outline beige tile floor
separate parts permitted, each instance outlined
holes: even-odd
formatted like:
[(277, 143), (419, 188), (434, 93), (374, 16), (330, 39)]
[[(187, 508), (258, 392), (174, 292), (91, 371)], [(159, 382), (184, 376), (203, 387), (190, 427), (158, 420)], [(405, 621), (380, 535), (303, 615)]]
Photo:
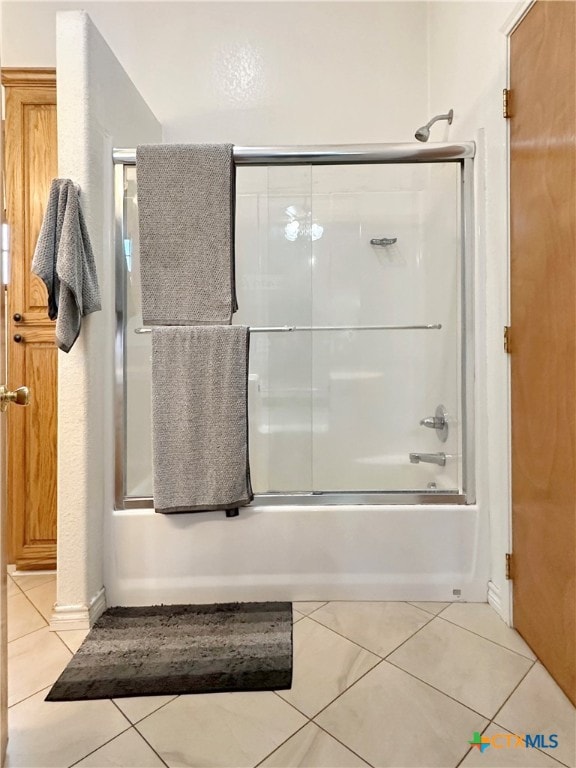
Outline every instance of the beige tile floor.
[[(50, 632), (46, 623), (55, 594), (55, 577), (47, 575), (9, 577), (9, 743), (6, 768), (126, 767), (191, 766), (197, 768), (274, 766), (278, 768), (354, 768), (362, 766), (397, 768), (448, 768), (480, 766), (487, 768), (554, 768), (562, 765), (575, 768), (576, 716), (572, 706), (516, 632), (508, 628), (486, 604), (375, 602), (294, 603), (294, 682), (291, 691), (144, 698), (62, 703), (44, 703), (45, 694), (84, 638), (84, 632)], [(474, 735), (558, 733), (557, 749), (490, 747), (481, 754), (468, 744)]]

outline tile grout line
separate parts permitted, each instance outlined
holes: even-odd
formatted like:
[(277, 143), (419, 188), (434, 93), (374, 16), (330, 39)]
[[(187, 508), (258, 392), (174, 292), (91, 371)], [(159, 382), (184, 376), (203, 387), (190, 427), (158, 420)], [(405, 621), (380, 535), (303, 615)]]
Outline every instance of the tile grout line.
[[(28, 590), (24, 593), (29, 601), (40, 614), (49, 625), (50, 623), (50, 618), (46, 618), (42, 613), (37, 607), (29, 596), (30, 593), (35, 591), (35, 590), (44, 588), (47, 584), (51, 584), (53, 582), (46, 582), (45, 584), (39, 585)], [(54, 594), (55, 601), (52, 604), (51, 613), (53, 610), (54, 606), (56, 603), (56, 594)], [(54, 586), (56, 591), (56, 583), (54, 580)]]
[[(427, 614), (428, 620), (420, 627), (416, 630), (391, 651), (384, 655), (375, 651), (369, 649), (358, 642), (350, 638), (338, 631), (309, 616), (304, 618), (309, 618), (316, 623), (354, 644), (364, 650), (376, 656), (381, 660), (386, 659), (389, 655), (397, 650), (405, 643), (413, 637), (432, 621), (437, 617), (435, 615)], [(418, 610), (416, 606), (412, 606)]]
[(367, 760), (357, 753), (343, 742), (317, 723), (312, 718), (308, 718), (308, 721), (299, 728), (274, 749), (258, 762), (253, 768), (259, 768), (262, 764), (265, 761), (275, 753), (298, 733), (309, 725), (312, 725), (322, 731), (330, 737), (369, 766), (369, 768), (375, 768)]
[(34, 635), (36, 632), (40, 632), (44, 629), (48, 629), (50, 625), (45, 621), (43, 627), (39, 627), (30, 631), (31, 632), (26, 632), (22, 635), (18, 635), (18, 637), (13, 637), (12, 640), (8, 640), (8, 649), (14, 643), (18, 642), (18, 640), (22, 640), (22, 638), (26, 637), (30, 637), (30, 635)]
[(532, 658), (501, 644), (494, 640), (478, 633), (453, 621), (445, 617), (441, 617), (443, 621), (466, 631), (472, 634), (496, 645), (499, 647), (509, 651), (530, 661), (535, 661)]
[[(463, 762), (472, 751), (473, 747), (471, 746), (470, 745), (468, 749), (467, 749), (462, 757), (456, 765), (455, 768), (460, 768)], [(480, 731), (481, 737), (485, 733), (492, 723), (491, 721), (486, 724), (486, 726)]]
[[(140, 718), (135, 722), (132, 722), (117, 703), (115, 699), (111, 699), (115, 704), (123, 713), (129, 720), (134, 727), (139, 724), (149, 717), (158, 712), (163, 708), (172, 703), (182, 695), (187, 695), (185, 694), (172, 694), (173, 698), (166, 702), (160, 705), (155, 709), (151, 712), (144, 716)], [(122, 697), (125, 698), (131, 698), (129, 697)]]
[[(289, 705), (301, 715), (305, 717), (309, 720), (311, 719), (310, 716), (305, 713), (301, 710), (293, 703), (283, 698), (280, 691), (273, 690), (272, 692), (280, 699), (285, 703)], [(286, 689), (289, 690), (291, 689)]]
[(367, 675), (374, 670), (384, 662), (384, 659), (380, 659), (377, 663), (363, 674), (349, 686), (339, 693), (334, 699), (329, 702), (316, 713), (312, 716), (311, 720), (316, 724), (315, 718), (321, 714), (329, 707), (333, 704)]
[(474, 709), (469, 705), (455, 698), (452, 695), (445, 692), (426, 681), (418, 677), (414, 674), (404, 669), (393, 662), (386, 659), (383, 661), (385, 661), (396, 669), (407, 674), (414, 679), (425, 685), (453, 701), (486, 720), (490, 722), (490, 717)]
[[(321, 709), (312, 716), (310, 716), (299, 709), (295, 705), (283, 698), (280, 692), (274, 691), (284, 702), (289, 704), (301, 714), (306, 717), (311, 721), (329, 706), (366, 675), (378, 666), (384, 659), (378, 655), (372, 652), (355, 642), (335, 631), (317, 621), (312, 620), (317, 624), (339, 636), (361, 649), (376, 657), (379, 660), (364, 673), (338, 694), (335, 698), (331, 700)], [(307, 615), (303, 618), (309, 618)]]
[[(363, 678), (379, 666), (383, 664), (387, 663), (400, 671), (405, 673), (419, 682), (431, 688), (441, 695), (450, 699), (459, 705), (479, 716), (483, 719), (487, 721), (486, 725), (482, 733), (491, 723), (488, 717), (478, 712), (467, 705), (455, 699), (449, 695), (417, 677), (383, 658), (375, 666), (370, 669), (343, 691), (334, 699), (313, 716), (312, 722), (338, 741), (336, 736), (318, 723), (315, 719), (339, 699), (342, 695), (348, 691), (354, 686)], [(353, 752), (344, 742), (339, 742), (348, 749)], [(366, 762), (365, 758), (356, 755)]]
[[(52, 634), (58, 637), (58, 638), (62, 643), (66, 649), (71, 654), (72, 658), (74, 656), (76, 652), (72, 651), (60, 635), (58, 631), (54, 631), (50, 633)], [(48, 627), (50, 626), (49, 624)]]
[[(308, 613), (304, 613), (296, 608), (293, 609), (299, 612), (299, 613), (303, 613), (304, 616), (309, 616), (327, 605), (331, 602), (338, 602), (336, 601), (328, 601), (324, 602)], [(296, 601), (299, 602), (307, 602), (305, 601)], [(314, 602), (322, 602), (320, 601), (311, 601)]]
[[(103, 699), (111, 702), (120, 712), (128, 724), (127, 728), (121, 731), (111, 738), (104, 742), (93, 750), (85, 754), (73, 763), (69, 764), (69, 768), (76, 765), (87, 757), (113, 741), (120, 736), (133, 728), (146, 743), (163, 764), (168, 768), (166, 763), (147, 740), (140, 732), (116, 703), (113, 699)], [(38, 694), (50, 691), (52, 684), (29, 695), (23, 699), (10, 705), (9, 709), (20, 704)], [(172, 700), (162, 705), (156, 710), (150, 714), (154, 713), (176, 699), (170, 699)], [(148, 717), (148, 716), (137, 722), (140, 722)]]
[[(392, 662), (386, 657), (383, 657), (376, 665), (367, 671), (312, 717), (310, 722), (312, 722), (338, 741), (339, 741), (332, 733), (316, 722), (315, 718), (321, 714), (333, 704), (345, 693), (358, 683), (363, 678), (383, 663), (387, 663), (421, 683), (434, 690), (441, 695), (448, 698), (487, 721), (482, 733), (492, 724), (493, 720), (487, 716), (458, 700), (452, 696), (398, 666)], [(533, 664), (528, 670), (508, 697), (509, 698), (532, 668)], [(470, 747), (458, 763), (456, 768), (461, 764), (472, 748)], [(348, 749), (353, 752), (344, 742), (339, 742)], [(389, 657), (397, 649), (395, 649), (388, 654)], [(412, 637), (424, 627), (422, 627), (411, 636)], [(497, 711), (500, 711), (504, 705), (503, 703)], [(363, 760), (367, 761), (359, 755), (356, 755)], [(430, 618), (437, 618), (437, 614)]]
[[(428, 682), (422, 679), (390, 660), (390, 656), (411, 639), (426, 626), (432, 622), (429, 621), (418, 630), (409, 638), (404, 641), (396, 648), (382, 659), (386, 661), (396, 668), (408, 674), (415, 679), (427, 685), (431, 688), (444, 695), (461, 705), (466, 707), (473, 712), (479, 715), (483, 718), (491, 721), (490, 717), (479, 712), (468, 705), (462, 702)], [(532, 662), (531, 666), (528, 668), (518, 683), (497, 711), (498, 713), (525, 677), (530, 671), (536, 662), (523, 656), (520, 654), (514, 654), (519, 656), (527, 661)], [(432, 618), (434, 619), (439, 618), (439, 614)], [(476, 635), (482, 639), (488, 639), (478, 635)], [(453, 622), (446, 622), (451, 624)], [(477, 634), (472, 632), (471, 632), (471, 634)], [(493, 644), (497, 645), (499, 644), (495, 643)], [(458, 625), (453, 625), (454, 626), (460, 626)], [(503, 648), (503, 646), (498, 646)]]
[(374, 768), (373, 764), (368, 761), (365, 757), (363, 757), (349, 746), (347, 745), (337, 737), (331, 733), (325, 728), (315, 721), (311, 721), (315, 726), (319, 728), (325, 733), (355, 755), (364, 762), (371, 768)]
[(305, 723), (285, 739), (276, 747), (272, 751), (268, 753), (260, 760), (252, 768), (258, 768), (266, 760), (278, 750), (287, 743), (290, 739), (309, 725), (312, 720), (308, 719), (306, 723)]
[(22, 699), (9, 705), (8, 706), (8, 710), (16, 706), (41, 693), (47, 692), (51, 689), (52, 685), (49, 685), (34, 692), (26, 696)]
[[(40, 616), (47, 626), (48, 626), (48, 622), (43, 615), (34, 604), (28, 597), (28, 595), (24, 592), (22, 592), (22, 593), (35, 612)], [(9, 603), (9, 600), (13, 598), (14, 597), (19, 597), (17, 594), (16, 596), (12, 596), (12, 598), (8, 598), (7, 603)], [(28, 634), (32, 634), (30, 633), (25, 633)], [(13, 639), (17, 639), (19, 638), (15, 638)]]
[[(11, 574), (7, 574), (7, 582), (8, 582), (12, 584), (18, 591), (19, 594), (24, 594), (24, 592), (18, 584), (14, 581), (10, 575)], [(7, 600), (10, 597), (18, 596), (19, 595), (14, 595), (8, 596), (8, 593), (7, 595)], [(7, 584), (7, 589), (8, 587), (8, 583)]]
[[(510, 732), (514, 734), (514, 732), (496, 722), (496, 718), (522, 683), (538, 662), (538, 659), (535, 659), (532, 665), (518, 683), (497, 711), (491, 720), (491, 724)], [(554, 760), (566, 768), (570, 768), (570, 766), (562, 762), (559, 758), (553, 757), (550, 753), (546, 752), (539, 748), (535, 747), (538, 751)]]
[[(111, 699), (112, 703), (121, 711), (124, 716), (131, 724), (131, 726), (140, 737), (145, 742), (166, 768), (169, 768), (168, 765), (148, 740), (136, 726), (136, 724), (131, 722), (126, 714), (121, 709), (115, 700)], [(160, 710), (177, 699), (180, 695), (176, 695), (174, 699), (173, 697), (170, 701), (166, 702), (151, 713), (145, 717), (140, 719), (137, 723), (143, 722), (146, 718)]]
[(77, 760), (72, 763), (68, 764), (67, 768), (71, 768), (79, 763), (96, 752), (112, 742), (119, 737), (130, 730), (131, 725), (123, 730), (94, 749), (87, 753)]
[[(35, 589), (46, 586), (48, 584), (57, 581), (54, 579), (49, 579), (45, 582), (41, 584), (37, 584), (36, 586), (25, 589), (13, 578), (12, 579), (13, 583), (18, 587), (23, 594), (27, 595), (27, 593)], [(22, 577), (25, 578), (27, 577)]]
[(370, 650), (356, 641), (351, 639), (345, 635), (338, 631), (332, 628), (327, 626), (321, 622), (316, 619), (314, 619), (310, 616), (306, 616), (303, 618), (308, 618), (315, 623), (320, 626), (332, 632), (336, 635), (346, 640), (354, 645), (359, 648), (375, 656), (380, 660), (383, 658), (380, 654), (374, 653), (376, 652)]
[[(443, 612), (451, 605), (455, 603), (449, 603), (442, 608), (436, 613), (432, 613), (432, 611), (430, 611), (417, 605), (413, 602), (409, 601), (403, 601), (407, 604), (417, 608), (435, 617), (439, 616)], [(438, 602), (436, 601), (428, 601), (431, 602)], [(425, 601), (418, 601), (421, 602), (427, 602)]]
[[(148, 740), (137, 727), (137, 724), (133, 724), (133, 728), (144, 741), (150, 748), (159, 759), (163, 765), (169, 768), (169, 766)], [(177, 699), (173, 699), (169, 702), (167, 702), (152, 713), (149, 714), (154, 714), (171, 702), (176, 700)], [(138, 725), (139, 724), (144, 721), (146, 717), (138, 721)], [(179, 699), (179, 696), (175, 697)]]
[[(548, 752), (544, 752), (544, 750), (538, 747), (531, 748), (538, 751), (555, 762), (563, 768), (572, 768), (574, 767), (564, 763), (558, 758), (554, 757)], [(493, 725), (501, 730), (516, 736), (520, 736), (520, 735), (511, 730), (500, 725), (494, 721), (491, 721), (490, 725)], [(526, 743), (524, 738), (522, 741)]]
[[(340, 601), (327, 601), (309, 614), (303, 616), (302, 618), (310, 618), (317, 624), (330, 631), (346, 640), (369, 653), (378, 657), (379, 661), (364, 674), (366, 674), (377, 666), (381, 661), (386, 659), (391, 653), (393, 653), (405, 643), (413, 637), (426, 626), (434, 619), (437, 618), (440, 613), (445, 610), (449, 607), (450, 603), (446, 606), (437, 614), (432, 614), (422, 609), (417, 606), (412, 605), (409, 601), (392, 601), (401, 604), (409, 604), (416, 609), (421, 611), (429, 617), (427, 621), (419, 628), (407, 638), (403, 641), (390, 652), (384, 656), (361, 645), (361, 644), (345, 635), (332, 628), (327, 626), (318, 620), (313, 618), (312, 619), (312, 614), (329, 604)], [(344, 690), (347, 690), (362, 678), (358, 678), (358, 679)], [(364, 602), (392, 602), (390, 601), (361, 601)], [(335, 698), (339, 698), (345, 691), (343, 691)], [(283, 701), (287, 701), (278, 694)], [(293, 707), (299, 711), (297, 707)], [(297, 620), (301, 622), (301, 619)], [(335, 699), (331, 701), (335, 701)]]
[(493, 715), (490, 722), (494, 722), (496, 718), (513, 695), (530, 672), (534, 667), (536, 663), (536, 660), (534, 660), (529, 668), (521, 678), (513, 689)]
[[(313, 719), (317, 717), (336, 701), (345, 693), (348, 691), (367, 675), (378, 667), (381, 663), (385, 661), (387, 657), (383, 657), (370, 651), (349, 638), (329, 628), (317, 621), (313, 620), (316, 623), (342, 637), (360, 648), (369, 652), (374, 655), (379, 659), (377, 662), (358, 678), (354, 681), (323, 707), (309, 719), (317, 725), (319, 724)], [(390, 655), (416, 634), (433, 620), (436, 618), (436, 615), (428, 614), (430, 617), (428, 621), (405, 640), (388, 654), (388, 657)], [(424, 684), (427, 685), (435, 690), (439, 693), (448, 697), (449, 698), (453, 698), (446, 694), (442, 691), (440, 691), (424, 681), (409, 673), (405, 673)], [(303, 712), (293, 705), (291, 705), (305, 716), (310, 717)], [(462, 706), (467, 706), (456, 700), (452, 699)], [(488, 719), (483, 715), (477, 713), (484, 719)], [(391, 665), (398, 669), (401, 669), (395, 665)], [(405, 669), (400, 671), (405, 672)], [(287, 701), (284, 698), (283, 701)], [(474, 712), (476, 710), (470, 710)]]

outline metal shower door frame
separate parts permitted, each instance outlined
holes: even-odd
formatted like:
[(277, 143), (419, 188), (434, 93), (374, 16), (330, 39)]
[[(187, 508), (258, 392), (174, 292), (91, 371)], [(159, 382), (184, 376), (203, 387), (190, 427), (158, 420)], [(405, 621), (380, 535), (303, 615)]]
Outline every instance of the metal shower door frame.
[[(470, 505), (476, 502), (476, 461), (474, 419), (475, 364), (474, 281), (475, 264), (474, 241), (474, 141), (457, 144), (438, 143), (429, 145), (401, 144), (288, 147), (235, 147), (235, 162), (239, 165), (305, 165), (431, 163), (457, 162), (460, 168), (461, 242), (461, 397), (462, 493), (442, 490), (412, 491), (377, 491), (273, 493), (257, 494), (251, 506), (401, 505), (450, 504)], [(114, 149), (113, 154), (114, 174), (115, 246), (115, 306), (116, 322), (114, 370), (115, 472), (115, 510), (121, 510), (153, 508), (153, 498), (126, 496), (126, 353), (125, 309), (126, 305), (126, 272), (123, 242), (125, 229), (125, 167), (135, 165), (136, 158), (134, 149)]]

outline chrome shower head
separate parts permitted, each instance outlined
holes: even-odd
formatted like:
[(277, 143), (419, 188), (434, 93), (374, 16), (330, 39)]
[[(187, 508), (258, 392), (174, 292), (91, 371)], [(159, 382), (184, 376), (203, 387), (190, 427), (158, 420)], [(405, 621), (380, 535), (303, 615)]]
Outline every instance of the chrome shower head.
[(417, 130), (415, 134), (415, 138), (419, 141), (424, 142), (428, 141), (430, 135), (430, 131), (428, 126), (424, 126)]
[(452, 122), (453, 116), (453, 110), (451, 109), (447, 114), (441, 115), (436, 116), (429, 121), (426, 125), (418, 129), (415, 134), (415, 138), (419, 141), (423, 142), (427, 142), (429, 138), (430, 134), (430, 127), (436, 122), (440, 120), (447, 120), (449, 126)]

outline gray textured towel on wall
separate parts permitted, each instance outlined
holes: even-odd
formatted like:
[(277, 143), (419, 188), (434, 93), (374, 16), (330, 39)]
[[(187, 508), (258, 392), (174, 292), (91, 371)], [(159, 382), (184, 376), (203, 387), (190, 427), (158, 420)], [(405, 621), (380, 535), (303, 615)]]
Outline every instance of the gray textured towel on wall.
[(154, 502), (156, 510), (163, 513), (231, 509), (251, 503), (253, 497), (250, 480), (248, 453), (247, 398), (249, 329), (242, 326), (204, 326), (200, 327), (155, 327), (152, 332), (152, 412), (154, 475)]
[(235, 171), (231, 144), (211, 144), (189, 145), (142, 145), (137, 148), (137, 174), (143, 322), (147, 325), (191, 325), (230, 324), (233, 312), (237, 309), (234, 272), (234, 229)]
[(32, 271), (45, 282), (48, 292), (48, 314), (51, 319), (56, 319), (56, 339), (58, 347), (65, 352), (69, 352), (80, 334), (81, 317), (101, 309), (100, 295), (93, 252), (75, 184), (69, 179), (54, 179), (51, 185), (48, 202), (32, 263)]

